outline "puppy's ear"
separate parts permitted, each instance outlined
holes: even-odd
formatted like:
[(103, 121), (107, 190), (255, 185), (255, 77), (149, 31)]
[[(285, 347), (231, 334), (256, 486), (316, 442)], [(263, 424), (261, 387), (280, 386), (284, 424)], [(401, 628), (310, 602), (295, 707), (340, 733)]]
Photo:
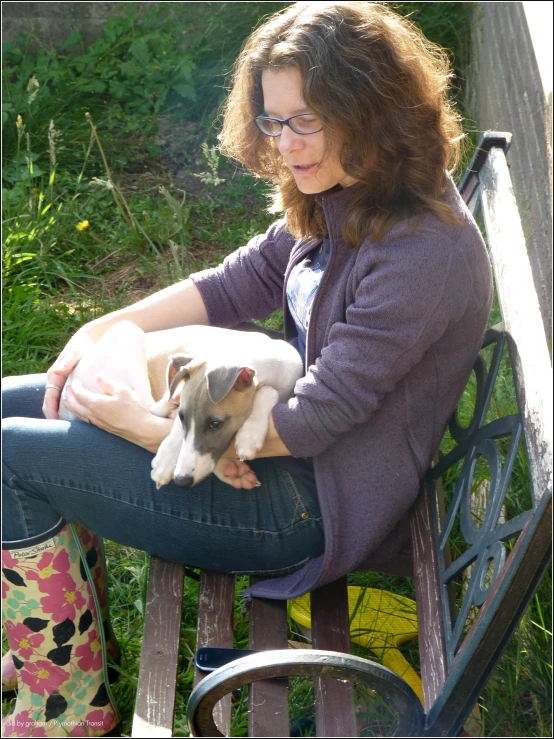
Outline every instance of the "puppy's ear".
[(180, 391), (177, 398), (176, 392), (181, 382), (185, 381), (189, 379), (193, 361), (192, 357), (182, 354), (171, 355), (167, 369), (167, 386), (169, 390), (169, 396), (173, 401), (178, 403), (180, 398)]
[(227, 367), (216, 367), (207, 373), (207, 379), (208, 395), (212, 403), (220, 403), (233, 388), (241, 393), (253, 384), (256, 372), (254, 369), (248, 367), (232, 366)]

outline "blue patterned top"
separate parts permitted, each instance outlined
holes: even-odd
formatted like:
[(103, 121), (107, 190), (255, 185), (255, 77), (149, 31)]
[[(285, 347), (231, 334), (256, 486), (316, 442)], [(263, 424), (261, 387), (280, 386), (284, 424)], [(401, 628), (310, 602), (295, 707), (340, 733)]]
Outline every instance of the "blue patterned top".
[(305, 364), (306, 337), (314, 299), (330, 257), (330, 242), (327, 235), (323, 240), (322, 244), (312, 251), (292, 269), (287, 282), (286, 290), (288, 305), (295, 322), (298, 334), (291, 342), (299, 352)]

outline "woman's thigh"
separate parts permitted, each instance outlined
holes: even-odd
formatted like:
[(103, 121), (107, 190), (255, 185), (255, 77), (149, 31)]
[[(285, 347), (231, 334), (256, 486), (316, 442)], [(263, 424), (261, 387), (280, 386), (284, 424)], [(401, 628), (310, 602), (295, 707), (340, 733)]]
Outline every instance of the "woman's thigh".
[(263, 485), (251, 491), (236, 490), (211, 475), (195, 487), (183, 489), (171, 483), (158, 490), (149, 476), (153, 454), (125, 440), (80, 421), (69, 422), (18, 417), (6, 419), (3, 424), (4, 505), (4, 541), (12, 541), (36, 536), (54, 526), (60, 516), (69, 521), (76, 521), (108, 539), (196, 567), (231, 572), (253, 572), (263, 574), (279, 574), (294, 570), (323, 551), (322, 523), (316, 497), (307, 493), (299, 482), (268, 460), (255, 460), (251, 463)]

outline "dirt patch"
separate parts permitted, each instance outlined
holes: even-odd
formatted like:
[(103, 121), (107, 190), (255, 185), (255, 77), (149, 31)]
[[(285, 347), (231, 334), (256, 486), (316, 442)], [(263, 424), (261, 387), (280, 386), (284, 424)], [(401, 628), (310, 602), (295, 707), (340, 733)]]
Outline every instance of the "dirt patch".
[[(125, 305), (129, 305), (150, 295), (180, 280), (188, 270), (186, 255), (181, 253), (181, 248), (177, 246), (175, 256), (169, 247), (162, 249), (159, 256), (152, 255), (148, 260), (143, 255), (130, 260), (104, 274), (101, 279), (101, 291), (105, 299), (116, 301), (123, 299)], [(189, 247), (189, 257), (193, 272), (195, 265), (208, 265), (216, 262), (217, 256), (213, 247), (195, 239)]]
[(159, 260), (152, 258), (151, 273), (147, 275), (144, 274), (144, 258), (138, 258), (128, 262), (102, 277), (102, 292), (105, 298), (112, 300), (123, 297), (125, 304), (129, 305), (144, 298), (169, 284), (167, 269)]

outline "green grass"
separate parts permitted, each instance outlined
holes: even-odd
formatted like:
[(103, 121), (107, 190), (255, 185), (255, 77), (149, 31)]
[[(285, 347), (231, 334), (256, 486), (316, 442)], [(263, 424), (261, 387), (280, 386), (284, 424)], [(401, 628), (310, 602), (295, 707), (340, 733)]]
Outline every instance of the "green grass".
[[(108, 22), (104, 36), (86, 49), (76, 33), (59, 53), (42, 47), (31, 53), (31, 39), (23, 38), (3, 48), (3, 375), (45, 371), (76, 328), (95, 316), (126, 305), (195, 271), (219, 263), (224, 256), (267, 228), (272, 219), (266, 212), (266, 185), (236, 170), (214, 152), (216, 107), (223, 101), (228, 70), (246, 36), (259, 19), (288, 3), (160, 3), (144, 14), (137, 13), (133, 3), (123, 3), (123, 17)], [(550, 736), (550, 576), (546, 577), (478, 703), (484, 736)], [(140, 654), (148, 559), (145, 553), (107, 542), (112, 620), (123, 650), (120, 679), (114, 687), (126, 734), (130, 732)], [(463, 71), (468, 59), (468, 3), (403, 3), (394, 5), (418, 22), (428, 37), (451, 50), (462, 104)], [(187, 579), (182, 620), (175, 735), (188, 736), (184, 709), (191, 689), (198, 585)], [(362, 572), (350, 575), (351, 584), (384, 588), (413, 598), (412, 579)], [(298, 678), (291, 690), (291, 717), (308, 716), (314, 707), (310, 684)], [(510, 493), (510, 514), (527, 498), (525, 456), (520, 453), (518, 482)], [(505, 369), (496, 404), (499, 411), (514, 406), (510, 373)], [(372, 704), (365, 735), (377, 735), (386, 719), (381, 708)], [(247, 622), (236, 599), (236, 646), (247, 646)], [(240, 735), (247, 721), (244, 696), (235, 703), (234, 735)], [(416, 640), (400, 648), (417, 669), (419, 658)], [(470, 386), (463, 402), (462, 417), (470, 417), (473, 392)], [(278, 328), (282, 319), (278, 312), (267, 323)], [(292, 622), (290, 635), (300, 638)], [(370, 657), (360, 646), (353, 651)], [(490, 323), (499, 321), (498, 308)]]

